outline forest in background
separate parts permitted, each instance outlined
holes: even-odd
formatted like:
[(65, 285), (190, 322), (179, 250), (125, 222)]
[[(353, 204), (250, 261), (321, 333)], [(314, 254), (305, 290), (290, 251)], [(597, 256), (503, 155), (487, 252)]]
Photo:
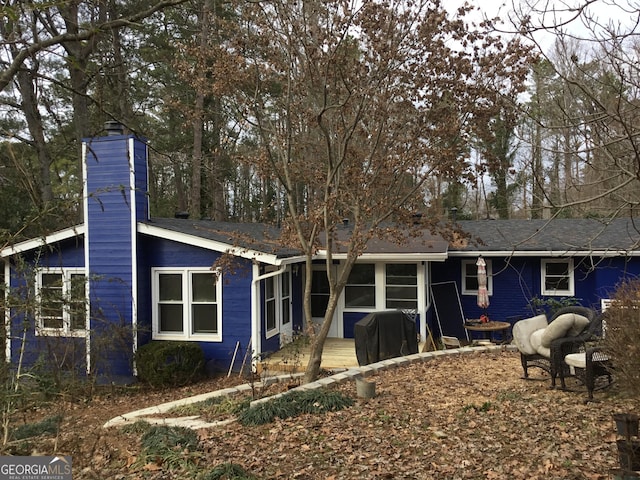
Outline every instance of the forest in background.
[[(454, 206), (460, 219), (633, 216), (638, 204), (640, 167), (638, 135), (639, 77), (638, 2), (589, 0), (540, 12), (523, 0), (494, 20), (467, 7), (448, 12), (439, 1), (417, 2), (254, 2), (206, 0), (138, 0), (125, 2), (98, 0), (6, 1), (0, 7), (0, 112), (0, 228), (4, 244), (81, 222), (81, 139), (104, 134), (103, 122), (113, 120), (150, 141), (150, 198), (152, 216), (172, 216), (177, 212), (189, 212), (192, 218), (248, 222), (282, 223), (294, 202), (299, 216), (313, 217), (318, 197), (341, 218), (364, 215), (360, 200), (343, 203), (321, 192), (325, 187), (312, 167), (325, 166), (342, 155), (356, 159), (362, 170), (372, 169), (374, 155), (387, 160), (396, 173), (394, 187), (379, 182), (379, 190), (396, 192), (397, 205), (404, 199), (408, 212), (443, 219)], [(365, 177), (368, 172), (346, 175), (352, 164), (333, 170), (344, 182), (378, 182), (390, 176)], [(378, 27), (392, 22), (403, 31), (401, 38)], [(595, 5), (610, 5), (608, 19), (595, 14)], [(537, 43), (542, 30), (552, 42)], [(410, 19), (418, 9), (422, 23)], [(411, 45), (401, 43), (414, 34)]]

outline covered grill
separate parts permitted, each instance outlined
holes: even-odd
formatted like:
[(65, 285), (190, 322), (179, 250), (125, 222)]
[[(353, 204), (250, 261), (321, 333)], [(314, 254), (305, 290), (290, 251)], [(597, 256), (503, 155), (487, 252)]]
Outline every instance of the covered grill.
[(391, 358), (417, 353), (418, 349), (416, 323), (400, 310), (387, 310), (389, 311), (372, 312), (359, 321), (354, 326), (354, 331), (356, 354), (359, 365), (361, 366)]

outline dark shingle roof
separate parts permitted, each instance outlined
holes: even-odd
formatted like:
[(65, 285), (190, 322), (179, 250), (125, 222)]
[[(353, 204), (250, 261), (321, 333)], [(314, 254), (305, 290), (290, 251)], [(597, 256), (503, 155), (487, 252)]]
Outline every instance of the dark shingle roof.
[[(470, 241), (455, 245), (450, 245), (450, 251), (479, 251), (483, 252), (500, 251), (517, 251), (521, 252), (550, 251), (556, 252), (627, 251), (640, 249), (640, 219), (636, 224), (633, 218), (620, 218), (612, 220), (584, 219), (522, 220), (496, 220), (462, 221), (457, 222), (460, 228), (471, 235)], [(475, 238), (482, 239), (482, 244), (473, 243)]]
[(160, 228), (182, 234), (222, 243), (227, 244), (231, 247), (237, 247), (249, 249), (283, 258), (301, 255), (300, 250), (283, 246), (279, 240), (282, 232), (277, 227), (261, 223), (243, 223), (221, 222), (206, 220), (199, 220), (168, 218), (154, 218), (143, 223), (147, 225)]

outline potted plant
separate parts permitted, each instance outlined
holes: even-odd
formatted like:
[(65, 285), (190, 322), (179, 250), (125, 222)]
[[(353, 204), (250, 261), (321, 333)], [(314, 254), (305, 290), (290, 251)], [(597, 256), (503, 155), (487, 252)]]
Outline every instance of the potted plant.
[(614, 420), (616, 425), (617, 433), (624, 438), (616, 441), (620, 466), (625, 471), (630, 472), (640, 470), (640, 440), (637, 439), (638, 435), (639, 419), (638, 415), (630, 413), (618, 413), (613, 415)]
[(640, 418), (638, 415), (630, 413), (617, 413), (613, 415), (616, 426), (618, 435), (625, 437), (625, 439), (630, 440), (631, 437), (638, 437), (639, 422)]
[(614, 469), (610, 471), (613, 480), (636, 480), (640, 479), (640, 475), (636, 472), (619, 469)]

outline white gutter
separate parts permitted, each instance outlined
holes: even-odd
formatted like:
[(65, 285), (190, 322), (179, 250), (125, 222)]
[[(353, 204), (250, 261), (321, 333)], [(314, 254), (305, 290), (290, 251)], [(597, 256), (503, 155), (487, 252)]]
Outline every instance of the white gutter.
[(277, 254), (271, 254), (226, 243), (186, 233), (178, 232), (144, 222), (137, 222), (137, 231), (143, 234), (174, 241), (222, 253), (226, 253), (257, 262), (264, 263), (271, 265), (280, 265), (286, 263), (295, 263), (303, 260), (307, 257), (301, 256), (296, 256), (284, 258), (279, 258)]
[(481, 250), (451, 251), (447, 252), (449, 257), (465, 257), (482, 255), (486, 258), (493, 257), (562, 257), (589, 256), (609, 257), (632, 256), (640, 256), (640, 250), (615, 250), (609, 249), (607, 250), (562, 250), (542, 250), (532, 251), (510, 250), (493, 251)]
[(131, 244), (130, 252), (131, 256), (131, 302), (130, 306), (131, 310), (131, 319), (133, 338), (132, 347), (133, 368), (132, 373), (137, 377), (137, 365), (135, 361), (135, 356), (137, 351), (138, 335), (138, 261), (137, 263), (138, 249), (137, 220), (136, 183), (135, 158), (135, 141), (133, 137), (128, 140), (129, 164), (130, 175), (129, 180), (130, 184), (129, 201), (131, 208), (130, 226)]
[(85, 230), (84, 225), (77, 225), (53, 233), (45, 236), (21, 242), (14, 245), (8, 246), (0, 250), (0, 257), (4, 258), (40, 247), (41, 246), (48, 245), (84, 234)]
[[(433, 261), (444, 262), (448, 255), (446, 251), (441, 253), (387, 253), (364, 253), (358, 256), (358, 261), (366, 260), (371, 261), (391, 261), (414, 262)], [(327, 254), (326, 250), (319, 250), (313, 259), (326, 259)], [(348, 257), (346, 253), (334, 253), (331, 258), (338, 260), (344, 260)]]
[(282, 265), (278, 270), (259, 275), (259, 264), (255, 263), (253, 266), (253, 276), (251, 292), (251, 320), (252, 330), (251, 337), (252, 359), (252, 366), (255, 358), (261, 353), (261, 329), (260, 306), (259, 302), (260, 298), (259, 289), (259, 282), (267, 278), (280, 275), (286, 271), (288, 265)]

